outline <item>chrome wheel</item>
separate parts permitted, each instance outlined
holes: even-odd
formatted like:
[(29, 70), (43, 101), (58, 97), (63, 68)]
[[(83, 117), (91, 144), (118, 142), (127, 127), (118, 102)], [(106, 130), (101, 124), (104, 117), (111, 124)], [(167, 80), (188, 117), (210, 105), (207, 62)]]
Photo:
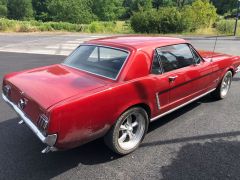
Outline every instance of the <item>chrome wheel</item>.
[(221, 85), (220, 94), (223, 99), (227, 94), (230, 88), (231, 83), (232, 79), (232, 74), (229, 70), (228, 74), (227, 72), (223, 79)]
[(148, 115), (146, 111), (146, 110), (141, 107), (132, 107), (127, 110), (123, 113), (121, 115), (111, 128), (104, 138), (106, 145), (115, 152), (122, 155), (125, 155), (130, 153), (137, 149), (144, 137), (147, 131), (149, 122)]
[(118, 139), (118, 143), (120, 147), (121, 148), (126, 151), (130, 150), (136, 147), (141, 141), (144, 135), (145, 131), (145, 118), (141, 113), (137, 112), (132, 112), (134, 113), (129, 114), (122, 122), (119, 128)]

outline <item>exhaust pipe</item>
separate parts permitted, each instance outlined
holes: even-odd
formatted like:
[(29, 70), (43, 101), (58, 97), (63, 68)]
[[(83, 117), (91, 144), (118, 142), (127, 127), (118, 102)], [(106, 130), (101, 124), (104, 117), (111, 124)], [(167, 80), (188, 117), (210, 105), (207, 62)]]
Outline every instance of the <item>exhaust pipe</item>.
[(54, 147), (48, 146), (40, 152), (43, 154), (47, 154), (46, 153), (58, 151), (58, 149)]
[(19, 125), (24, 124), (24, 121), (22, 120), (21, 119), (18, 123)]

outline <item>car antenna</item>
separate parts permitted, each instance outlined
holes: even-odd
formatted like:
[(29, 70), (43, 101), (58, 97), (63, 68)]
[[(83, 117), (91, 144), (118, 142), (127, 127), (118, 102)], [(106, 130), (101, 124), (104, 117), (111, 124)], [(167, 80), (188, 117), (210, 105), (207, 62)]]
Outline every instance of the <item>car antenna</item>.
[(217, 36), (216, 36), (213, 50), (211, 59), (211, 63), (213, 61), (213, 57), (215, 52), (218, 39), (218, 33)]

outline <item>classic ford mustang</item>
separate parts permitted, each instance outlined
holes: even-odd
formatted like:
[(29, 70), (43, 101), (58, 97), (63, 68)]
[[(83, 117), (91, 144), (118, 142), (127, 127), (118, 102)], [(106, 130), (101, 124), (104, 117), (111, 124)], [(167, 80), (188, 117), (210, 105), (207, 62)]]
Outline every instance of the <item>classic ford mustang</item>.
[(45, 153), (51, 151), (73, 148), (103, 136), (107, 146), (117, 153), (123, 155), (134, 151), (139, 145), (147, 132), (149, 123), (186, 105), (210, 93), (219, 100), (226, 97), (230, 87), (233, 76), (240, 70), (240, 57), (211, 52), (198, 51), (190, 44), (182, 39), (162, 37), (149, 37), (127, 36), (125, 37), (112, 37), (88, 41), (80, 45), (63, 63), (24, 71), (11, 73), (5, 76), (3, 80), (2, 95), (3, 99), (14, 109), (21, 119), (20, 123), (25, 123), (47, 147), (41, 152)]

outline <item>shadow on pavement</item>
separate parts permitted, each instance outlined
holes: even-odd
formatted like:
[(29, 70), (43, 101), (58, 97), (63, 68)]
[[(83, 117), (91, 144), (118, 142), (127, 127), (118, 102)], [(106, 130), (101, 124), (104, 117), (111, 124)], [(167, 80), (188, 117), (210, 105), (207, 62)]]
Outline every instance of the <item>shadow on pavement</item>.
[(33, 134), (25, 125), (18, 125), (17, 123), (19, 119), (15, 118), (0, 123), (0, 169), (1, 179), (30, 179), (34, 178), (41, 179), (49, 179), (54, 177), (80, 165), (81, 164), (92, 165), (111, 161), (115, 159), (119, 158), (119, 156), (115, 154), (107, 148), (104, 144), (102, 139), (89, 143), (78, 148), (66, 151), (50, 153), (46, 154), (41, 154), (40, 152), (44, 147), (43, 145)]
[[(40, 152), (44, 147), (42, 144), (25, 125), (17, 125), (19, 118), (12, 118), (14, 119), (4, 120), (0, 123), (0, 171), (1, 179), (33, 179), (37, 177), (39, 179), (49, 179), (82, 165), (94, 165), (103, 164), (121, 158), (105, 146), (102, 139), (97, 140), (75, 149), (61, 152), (56, 152), (42, 155)], [(236, 142), (219, 142), (214, 142), (202, 144), (197, 143), (184, 146), (180, 150), (176, 159), (173, 159), (171, 165), (161, 168), (161, 172), (166, 179), (187, 179), (193, 177), (198, 177), (197, 173), (199, 173), (201, 178), (205, 179), (218, 171), (222, 171), (223, 174), (227, 173), (228, 169), (231, 165), (231, 159), (236, 158), (232, 165), (236, 166), (240, 156), (240, 143)], [(153, 131), (167, 123), (196, 108), (203, 103), (210, 103), (215, 100), (209, 96), (207, 96), (186, 106), (166, 116), (151, 124), (149, 131)], [(178, 143), (199, 140), (204, 140), (236, 136), (240, 135), (240, 131), (238, 132), (234, 132), (218, 134), (213, 134), (168, 140), (153, 142), (147, 142), (142, 144), (141, 147), (148, 147), (160, 145)], [(229, 173), (235, 177), (237, 177), (238, 170), (234, 169)], [(224, 162), (221, 166), (220, 162)], [(216, 165), (217, 170), (214, 169)]]
[(196, 108), (203, 103), (211, 103), (217, 101), (217, 100), (210, 95), (206, 95), (205, 97), (200, 98), (200, 99), (193, 102), (171, 113), (165, 116), (164, 116), (153, 122), (151, 124), (148, 131), (153, 131), (158, 128), (171, 121), (172, 121), (177, 118), (188, 112), (189, 112)]
[(240, 77), (235, 77), (234, 76), (233, 81), (240, 81)]
[[(187, 180), (192, 179), (196, 180), (197, 179), (201, 180), (206, 179), (238, 179), (240, 175), (240, 165), (239, 161), (240, 157), (240, 142), (236, 141), (226, 141), (220, 140), (222, 141), (216, 141), (203, 143), (194, 143), (183, 146), (177, 154), (176, 158), (172, 159), (171, 165), (161, 167), (160, 173), (162, 174), (163, 179), (178, 179)], [(237, 133), (240, 134), (240, 132)]]

